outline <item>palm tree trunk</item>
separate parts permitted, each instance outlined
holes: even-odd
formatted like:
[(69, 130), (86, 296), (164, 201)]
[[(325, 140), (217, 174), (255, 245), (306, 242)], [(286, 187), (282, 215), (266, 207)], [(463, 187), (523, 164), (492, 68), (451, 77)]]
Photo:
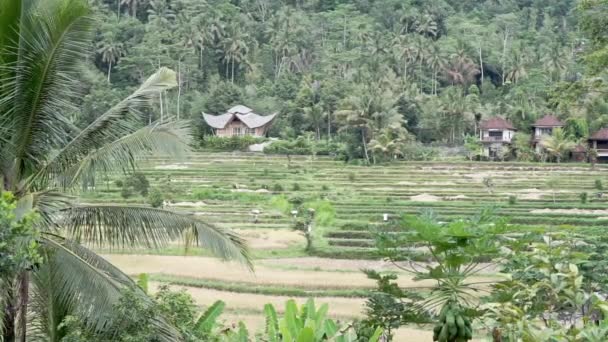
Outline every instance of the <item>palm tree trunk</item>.
[(164, 114), (164, 110), (163, 101), (162, 92), (159, 92), (160, 110), (160, 122), (163, 123)]
[(132, 0), (132, 14), (133, 18), (136, 18), (137, 16), (137, 7), (138, 3), (137, 5), (138, 0)]
[(367, 163), (370, 164), (370, 160), (367, 147), (366, 140), (365, 129), (362, 129), (361, 132), (362, 140), (364, 151), (364, 153)]
[(178, 76), (177, 74), (178, 81), (178, 85), (177, 104), (177, 120), (181, 119), (180, 118), (180, 110), (181, 90), (182, 90), (181, 83), (181, 58), (178, 62)]
[(111, 74), (112, 62), (111, 60), (109, 61), (108, 70), (107, 80), (108, 84), (112, 83), (110, 81)]
[(231, 58), (231, 83), (234, 83), (234, 58)]
[(27, 312), (29, 297), (29, 276), (28, 271), (23, 271), (20, 276), (19, 283), (19, 299), (20, 303), (19, 308), (19, 316), (20, 336), (19, 338), (20, 342), (26, 342), (27, 330)]
[(479, 56), (480, 66), (481, 80), (481, 84), (483, 87), (484, 75), (483, 66), (482, 51), (481, 44), (480, 42), (479, 49)]
[(327, 129), (328, 141), (331, 140), (331, 111), (328, 111), (327, 114), (328, 119), (327, 120), (327, 125), (328, 125)]
[(2, 330), (2, 336), (4, 342), (14, 342), (16, 337), (15, 332), (15, 327), (17, 312), (17, 308), (15, 304), (15, 296), (14, 289), (11, 282), (6, 287), (5, 294), (3, 294), (5, 302), (3, 317)]

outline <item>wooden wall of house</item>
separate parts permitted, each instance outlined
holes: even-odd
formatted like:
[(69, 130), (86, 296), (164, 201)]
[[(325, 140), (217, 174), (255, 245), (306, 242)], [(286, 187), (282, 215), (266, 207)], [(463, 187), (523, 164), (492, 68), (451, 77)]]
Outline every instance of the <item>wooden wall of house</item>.
[(265, 135), (267, 125), (258, 128), (250, 129), (245, 125), (241, 122), (236, 120), (227, 124), (225, 128), (216, 130), (216, 135), (222, 137), (230, 137), (236, 135), (236, 129), (239, 129), (241, 131), (241, 135), (250, 135), (257, 136), (261, 137)]

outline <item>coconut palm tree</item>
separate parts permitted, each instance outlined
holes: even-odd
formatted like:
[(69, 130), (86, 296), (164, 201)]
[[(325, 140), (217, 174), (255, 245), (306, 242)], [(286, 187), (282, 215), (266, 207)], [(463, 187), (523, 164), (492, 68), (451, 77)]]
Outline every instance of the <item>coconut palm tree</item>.
[(103, 39), (98, 43), (97, 47), (97, 51), (101, 56), (102, 62), (107, 64), (107, 82), (110, 83), (111, 75), (111, 71), (113, 66), (124, 53), (124, 46), (122, 42), (118, 41), (116, 36), (116, 32), (111, 31), (103, 33)]
[[(13, 277), (0, 279), (0, 330), (5, 341), (12, 341), (18, 329), (21, 341), (26, 341), (26, 331), (44, 333), (49, 341), (59, 341), (62, 337), (62, 321), (68, 315), (77, 315), (92, 328), (99, 329), (111, 326), (111, 309), (125, 287), (137, 288), (127, 276), (84, 245), (118, 248), (158, 247), (180, 238), (187, 232), (202, 246), (223, 258), (236, 258), (248, 263), (247, 249), (241, 239), (229, 231), (213, 226), (187, 215), (147, 207), (123, 205), (97, 205), (81, 203), (72, 195), (83, 178), (93, 174), (133, 169), (139, 158), (156, 153), (179, 154), (185, 152), (189, 132), (183, 124), (175, 122), (141, 127), (145, 108), (151, 98), (176, 85), (175, 73), (162, 67), (129, 96), (98, 117), (92, 124), (81, 130), (73, 126), (66, 116), (74, 110), (82, 88), (78, 82), (82, 68), (80, 64), (88, 55), (94, 27), (86, 0), (0, 0), (0, 133), (0, 190), (12, 192), (17, 199), (17, 216), (33, 211), (39, 214), (36, 239), (44, 261)], [(174, 330), (158, 319), (158, 338), (168, 341), (180, 340)], [(22, 322), (20, 329), (15, 322)]]
[(551, 135), (543, 137), (541, 141), (541, 145), (548, 153), (550, 155), (554, 157), (557, 163), (560, 163), (562, 158), (566, 153), (571, 151), (577, 144), (569, 138), (561, 128), (554, 128)]

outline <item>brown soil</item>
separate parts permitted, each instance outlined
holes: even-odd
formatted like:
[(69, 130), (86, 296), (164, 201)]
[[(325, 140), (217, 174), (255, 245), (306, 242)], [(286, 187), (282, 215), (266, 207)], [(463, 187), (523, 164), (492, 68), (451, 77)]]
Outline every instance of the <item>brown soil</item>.
[[(375, 287), (375, 281), (369, 279), (361, 272), (347, 272), (300, 270), (284, 270), (269, 267), (259, 263), (255, 265), (255, 273), (249, 271), (242, 265), (232, 262), (223, 262), (213, 258), (205, 257), (179, 256), (145, 255), (103, 255), (106, 259), (127, 273), (133, 275), (143, 273), (163, 273), (178, 276), (193, 277), (203, 279), (230, 282), (241, 282), (264, 285), (288, 286), (296, 286), (309, 289), (338, 289), (371, 288)], [(433, 281), (414, 281), (410, 275), (401, 275), (398, 281), (399, 285), (405, 288), (427, 287), (433, 285)], [(492, 277), (478, 277), (477, 281), (492, 281), (496, 279)]]
[(433, 195), (425, 194), (419, 194), (421, 195), (411, 196), (410, 199), (411, 201), (422, 202), (436, 202), (441, 200), (441, 198)]

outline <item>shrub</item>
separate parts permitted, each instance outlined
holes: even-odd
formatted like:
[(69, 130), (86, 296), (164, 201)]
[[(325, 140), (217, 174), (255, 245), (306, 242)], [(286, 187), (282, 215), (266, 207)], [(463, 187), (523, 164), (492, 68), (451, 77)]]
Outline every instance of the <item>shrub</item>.
[(147, 199), (148, 202), (152, 207), (157, 208), (161, 207), (163, 205), (164, 199), (163, 195), (159, 189), (157, 188), (153, 188), (150, 193)]
[(274, 192), (280, 192), (284, 191), (284, 189), (282, 185), (278, 183), (274, 183), (272, 186), (271, 190)]
[(508, 201), (509, 205), (515, 205), (517, 201), (517, 197), (513, 195), (511, 195), (508, 197)]
[(352, 172), (351, 171), (348, 175), (348, 178), (350, 182), (354, 182), (356, 178), (355, 174)]
[(330, 155), (335, 156), (343, 154), (344, 147), (342, 143), (333, 142), (309, 140), (301, 136), (294, 140), (281, 140), (272, 142), (272, 144), (264, 149), (264, 153), (269, 154), (305, 155)]
[(119, 179), (115, 181), (115, 185), (118, 187), (123, 187), (123, 181)]
[(324, 183), (321, 187), (321, 190), (324, 191), (328, 191), (329, 189), (330, 188), (326, 185)]
[[(123, 188), (123, 193), (120, 194), (125, 198), (129, 198), (134, 192), (140, 193), (144, 197), (148, 195), (149, 186), (149, 182), (146, 177), (143, 173), (137, 172), (127, 177), (124, 181), (120, 181), (121, 185)], [(118, 181), (116, 183), (118, 186)]]
[(261, 143), (267, 140), (261, 137), (256, 137), (245, 135), (247, 136), (217, 137), (219, 136), (205, 136), (201, 143), (201, 148), (203, 149), (217, 151), (246, 151), (250, 145)]
[(588, 194), (587, 192), (583, 192), (579, 194), (580, 201), (582, 204), (586, 204), (588, 200)]
[(300, 191), (301, 189), (301, 185), (300, 187), (299, 183), (294, 183), (292, 187), (292, 191)]
[(595, 182), (595, 189), (597, 189), (599, 191), (603, 191), (604, 189), (603, 184), (601, 180), (602, 179), (596, 179)]
[(122, 189), (121, 190), (121, 197), (125, 199), (126, 199), (132, 196), (133, 194), (133, 192), (131, 188), (123, 185)]

